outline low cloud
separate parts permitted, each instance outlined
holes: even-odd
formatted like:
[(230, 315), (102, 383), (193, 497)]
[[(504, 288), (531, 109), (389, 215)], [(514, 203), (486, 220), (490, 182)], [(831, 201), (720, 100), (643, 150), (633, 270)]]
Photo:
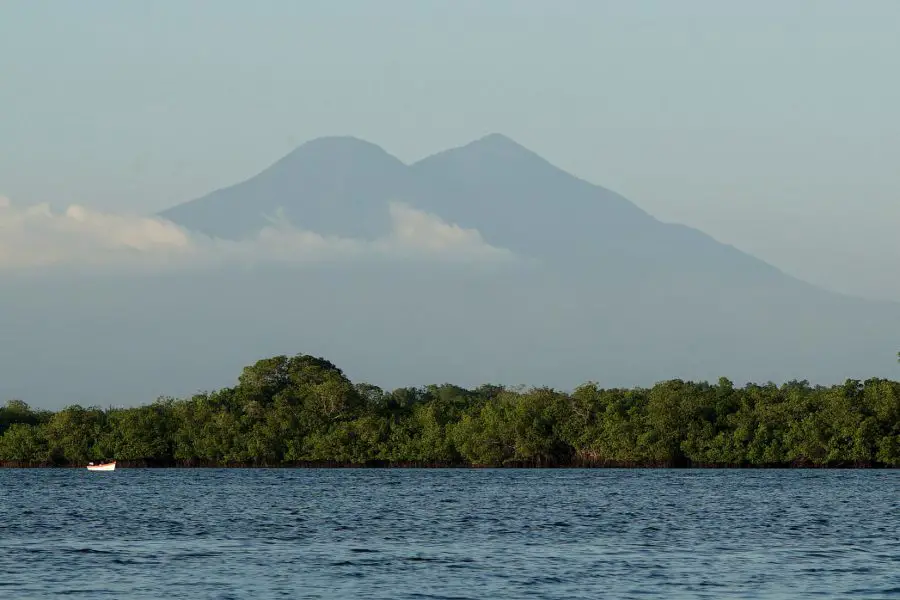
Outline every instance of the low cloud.
[(488, 244), (476, 229), (465, 229), (402, 203), (391, 203), (386, 208), (391, 214), (392, 230), (388, 235), (374, 240), (325, 236), (296, 228), (284, 220), (278, 220), (250, 240), (235, 241), (212, 238), (185, 229), (172, 222), (158, 218), (100, 212), (76, 205), (55, 213), (47, 204), (20, 208), (0, 195), (0, 269), (19, 269), (52, 266), (97, 267), (121, 265), (163, 268), (184, 268), (228, 262), (292, 262), (301, 263), (356, 260), (427, 260), (486, 263), (513, 259), (511, 251)]

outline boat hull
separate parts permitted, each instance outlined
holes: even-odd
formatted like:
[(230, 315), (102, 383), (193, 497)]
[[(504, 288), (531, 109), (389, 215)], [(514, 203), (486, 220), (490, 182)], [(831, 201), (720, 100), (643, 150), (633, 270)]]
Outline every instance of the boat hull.
[(103, 464), (95, 465), (88, 465), (87, 468), (90, 471), (114, 471), (116, 466), (115, 462)]

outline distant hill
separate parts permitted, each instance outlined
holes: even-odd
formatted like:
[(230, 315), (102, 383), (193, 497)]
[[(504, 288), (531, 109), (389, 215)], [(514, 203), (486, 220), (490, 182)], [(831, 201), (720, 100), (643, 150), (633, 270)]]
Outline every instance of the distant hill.
[(227, 239), (251, 238), (280, 213), (295, 226), (325, 234), (372, 238), (389, 232), (388, 201), (399, 200), (437, 215), (450, 222), (480, 231), (489, 242), (515, 251), (523, 255), (552, 262), (604, 264), (605, 268), (623, 272), (670, 273), (672, 269), (706, 273), (707, 268), (723, 277), (756, 277), (779, 277), (777, 270), (696, 230), (681, 225), (661, 223), (622, 196), (568, 174), (501, 134), (492, 134), (459, 148), (444, 151), (408, 166), (375, 145), (352, 137), (328, 137), (308, 142), (251, 179), (164, 211), (159, 215), (192, 230)]
[(509, 249), (526, 261), (508, 268), (481, 270), (470, 267), (397, 262), (376, 264), (223, 266), (200, 271), (121, 275), (7, 277), (0, 298), (0, 398), (16, 396), (50, 406), (72, 402), (136, 404), (163, 393), (183, 394), (233, 383), (233, 374), (259, 357), (300, 352), (325, 356), (343, 367), (351, 378), (389, 387), (445, 382), (549, 385), (571, 388), (591, 378), (607, 385), (649, 385), (661, 379), (730, 377), (737, 382), (800, 379), (832, 384), (845, 378), (896, 375), (895, 355), (900, 337), (900, 306), (832, 294), (791, 277), (768, 264), (687, 226), (660, 222), (618, 194), (569, 175), (508, 138), (495, 134), (407, 166), (373, 144), (345, 136), (309, 141), (255, 177), (167, 210), (159, 215), (192, 230), (227, 239), (250, 238), (281, 215), (296, 226), (323, 234), (369, 239), (384, 236), (392, 227), (387, 203), (401, 201), (463, 227), (477, 229), (489, 244)]

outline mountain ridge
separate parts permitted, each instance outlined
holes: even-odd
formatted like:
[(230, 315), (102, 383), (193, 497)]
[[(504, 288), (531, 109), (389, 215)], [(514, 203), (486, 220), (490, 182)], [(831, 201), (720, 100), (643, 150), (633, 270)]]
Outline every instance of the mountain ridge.
[(569, 261), (578, 256), (621, 254), (637, 259), (638, 245), (658, 238), (661, 244), (697, 245), (691, 253), (701, 261), (712, 245), (721, 244), (720, 253), (746, 256), (760, 263), (756, 268), (761, 270), (777, 268), (687, 225), (662, 222), (616, 192), (570, 174), (502, 133), (490, 133), (463, 145), (443, 150), (407, 164), (374, 143), (352, 136), (326, 136), (307, 141), (254, 176), (161, 212), (159, 216), (204, 234), (227, 239), (250, 238), (269, 223), (266, 216), (282, 211), (293, 225), (322, 234), (373, 239), (389, 232), (391, 225), (385, 206), (396, 199), (461, 227), (476, 229), (490, 242), (526, 254), (536, 250), (553, 262)]
[[(486, 270), (473, 263), (397, 260), (238, 264), (147, 274), (27, 277), (8, 278), (0, 302), (0, 329), (8, 343), (0, 345), (0, 398), (26, 390), (32, 402), (113, 401), (137, 404), (161, 394), (181, 395), (230, 384), (233, 371), (256, 357), (302, 352), (331, 357), (356, 378), (385, 387), (451, 381), (468, 386), (484, 383), (542, 385), (569, 389), (591, 379), (613, 386), (649, 385), (664, 379), (786, 381), (797, 377), (830, 384), (848, 377), (891, 376), (896, 370), (896, 342), (900, 337), (900, 307), (825, 291), (689, 226), (661, 222), (616, 193), (573, 176), (502, 135), (488, 135), (467, 145), (434, 154), (408, 165), (372, 143), (345, 135), (310, 140), (255, 176), (161, 213), (184, 228), (232, 239), (253, 238), (280, 206), (295, 227), (344, 238), (383, 239), (393, 231), (389, 202), (401, 202), (463, 228), (477, 230), (485, 242), (524, 259)], [(441, 235), (425, 227), (417, 234)], [(420, 227), (414, 218), (403, 227)]]

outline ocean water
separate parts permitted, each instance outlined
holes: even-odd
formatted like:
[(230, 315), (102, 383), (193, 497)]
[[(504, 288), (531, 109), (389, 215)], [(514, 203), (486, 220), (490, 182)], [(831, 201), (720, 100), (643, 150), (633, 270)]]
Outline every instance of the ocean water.
[(0, 470), (0, 598), (15, 600), (59, 597), (92, 599), (447, 598), (642, 598), (900, 598), (900, 471), (734, 470), (120, 470), (112, 473), (48, 470)]

